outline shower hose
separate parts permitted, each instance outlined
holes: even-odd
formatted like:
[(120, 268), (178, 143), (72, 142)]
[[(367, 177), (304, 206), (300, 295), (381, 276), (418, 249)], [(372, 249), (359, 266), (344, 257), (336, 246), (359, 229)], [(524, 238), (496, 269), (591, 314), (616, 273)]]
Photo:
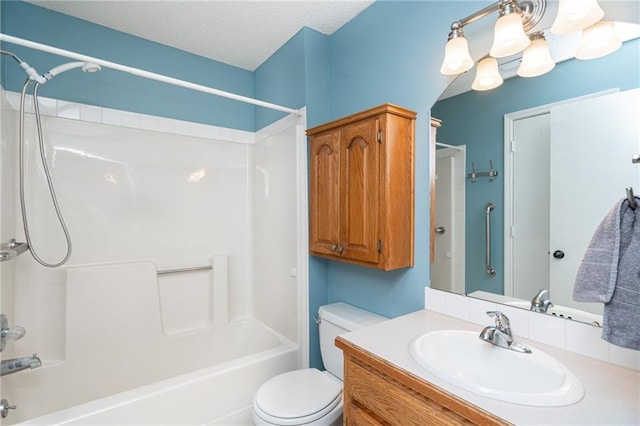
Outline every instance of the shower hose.
[[(72, 252), (72, 245), (70, 235), (62, 215), (58, 202), (46, 158), (40, 114), (37, 95), (38, 89), (40, 83), (27, 78), (22, 89), (20, 103), (19, 138), (20, 145), (19, 150), (19, 164), (20, 200), (24, 231), (28, 246), (34, 259), (43, 266), (53, 268), (61, 266), (67, 262)], [(49, 263), (40, 258), (31, 240), (28, 223), (25, 199), (25, 140), (24, 130), (25, 102), (26, 92), (31, 83), (35, 84), (33, 90), (33, 99), (37, 132), (40, 156), (42, 163), (52, 202), (56, 212), (59, 222), (64, 233), (67, 245), (67, 251), (65, 257), (57, 263)]]

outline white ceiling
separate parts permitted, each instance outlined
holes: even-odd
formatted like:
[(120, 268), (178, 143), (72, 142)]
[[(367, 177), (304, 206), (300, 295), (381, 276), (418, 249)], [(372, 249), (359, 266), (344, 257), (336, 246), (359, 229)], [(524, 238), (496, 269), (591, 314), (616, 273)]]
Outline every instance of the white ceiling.
[(30, 3), (117, 30), (248, 70), (253, 71), (305, 26), (312, 28), (324, 34), (330, 35), (373, 3), (374, 0), (133, 0), (26, 0)]

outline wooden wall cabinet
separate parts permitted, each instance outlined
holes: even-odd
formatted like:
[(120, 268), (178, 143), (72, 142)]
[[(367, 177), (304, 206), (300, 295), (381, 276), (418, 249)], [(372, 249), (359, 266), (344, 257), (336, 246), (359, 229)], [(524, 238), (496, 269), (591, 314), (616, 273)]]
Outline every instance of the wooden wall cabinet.
[(307, 130), (309, 141), (310, 202), (309, 215), (311, 254), (327, 258), (385, 270), (412, 267), (414, 263), (414, 148), (416, 113), (390, 104), (386, 104)]
[(395, 425), (402, 426), (421, 425), (508, 425), (511, 424), (423, 380), (393, 366), (384, 360), (376, 357), (349, 342), (338, 337), (335, 345), (344, 351), (344, 426), (377, 425)]

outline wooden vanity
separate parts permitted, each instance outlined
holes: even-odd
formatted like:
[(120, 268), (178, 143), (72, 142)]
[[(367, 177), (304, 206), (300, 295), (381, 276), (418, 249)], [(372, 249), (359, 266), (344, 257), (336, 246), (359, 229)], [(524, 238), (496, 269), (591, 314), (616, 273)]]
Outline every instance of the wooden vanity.
[(415, 338), (436, 330), (454, 330), (479, 331), (482, 326), (427, 310), (422, 310), (341, 335), (336, 340), (336, 345), (344, 353), (344, 424), (349, 425), (509, 425), (532, 425), (584, 424), (605, 426), (640, 424), (640, 371), (622, 367), (525, 339), (520, 340), (537, 350), (544, 351), (569, 368), (584, 387), (585, 393), (581, 401), (565, 406), (529, 406), (500, 401), (458, 387), (428, 372), (411, 357), (409, 347)]
[(344, 425), (350, 425), (508, 425), (511, 424), (453, 395), (434, 385), (404, 371), (339, 337), (336, 340), (336, 346), (343, 350), (344, 358)]

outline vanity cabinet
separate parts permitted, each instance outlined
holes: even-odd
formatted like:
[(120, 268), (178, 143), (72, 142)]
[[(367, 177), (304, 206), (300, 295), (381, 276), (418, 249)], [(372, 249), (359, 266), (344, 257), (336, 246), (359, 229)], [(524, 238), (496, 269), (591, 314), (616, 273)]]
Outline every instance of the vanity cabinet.
[(508, 425), (511, 424), (439, 388), (392, 365), (388, 362), (369, 353), (339, 336), (336, 340), (336, 346), (343, 350), (344, 360), (344, 425), (351, 425), (422, 425)]
[(386, 104), (307, 130), (309, 139), (310, 205), (309, 209), (310, 241), (310, 253), (317, 256), (385, 270), (389, 270), (414, 266), (414, 134), (416, 113), (390, 104)]

